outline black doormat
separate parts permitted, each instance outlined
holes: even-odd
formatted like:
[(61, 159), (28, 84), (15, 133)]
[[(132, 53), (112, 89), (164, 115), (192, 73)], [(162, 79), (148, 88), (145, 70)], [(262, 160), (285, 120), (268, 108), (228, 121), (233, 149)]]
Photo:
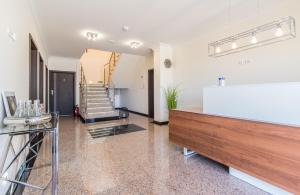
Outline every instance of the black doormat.
[(112, 136), (129, 133), (139, 131), (145, 130), (144, 128), (134, 124), (127, 124), (129, 125), (124, 125), (108, 127), (92, 129), (88, 129), (88, 130), (90, 134), (93, 139), (103, 137)]

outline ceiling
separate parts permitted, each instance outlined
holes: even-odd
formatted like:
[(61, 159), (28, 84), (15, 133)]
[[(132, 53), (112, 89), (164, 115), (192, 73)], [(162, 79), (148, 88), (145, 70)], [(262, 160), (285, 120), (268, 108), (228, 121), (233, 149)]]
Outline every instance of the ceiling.
[[(121, 0), (32, 0), (31, 3), (46, 43), (49, 56), (62, 56), (79, 58), (82, 54), (85, 48), (90, 48), (127, 53), (143, 55), (149, 52), (152, 47), (160, 42), (169, 43), (183, 36), (188, 32), (204, 28), (202, 24), (222, 12), (228, 13), (229, 1), (219, 0)], [(86, 39), (83, 35), (86, 30), (95, 31), (101, 33), (103, 37), (94, 42)], [(126, 45), (131, 40), (138, 40), (144, 42), (143, 46), (137, 49), (133, 49)], [(244, 0), (231, 0), (231, 6), (241, 2), (251, 2)], [(123, 32), (122, 28), (125, 24), (130, 28), (128, 32)], [(110, 40), (115, 40), (115, 43), (111, 43)]]

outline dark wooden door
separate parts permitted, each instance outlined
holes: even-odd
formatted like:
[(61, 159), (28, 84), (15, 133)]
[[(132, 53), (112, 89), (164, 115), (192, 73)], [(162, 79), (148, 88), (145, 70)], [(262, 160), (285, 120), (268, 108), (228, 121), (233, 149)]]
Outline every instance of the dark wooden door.
[(39, 98), (41, 103), (44, 103), (44, 62), (40, 54), (39, 57)]
[(31, 36), (29, 36), (29, 99), (33, 100), (38, 99), (38, 92), (37, 88), (38, 78), (38, 50)]
[(45, 107), (47, 113), (49, 110), (49, 105), (48, 107), (49, 101), (49, 76), (48, 72), (49, 74), (48, 68), (49, 67), (45, 66), (46, 70), (45, 75), (46, 73), (46, 86), (45, 84), (46, 91), (45, 89), (46, 93), (46, 98)]
[(75, 73), (73, 72), (62, 72), (50, 71), (50, 90), (49, 88), (50, 94), (50, 111), (53, 112), (59, 112), (60, 115), (71, 116), (73, 113), (73, 109), (75, 101), (75, 87), (74, 89), (75, 83), (74, 85), (75, 79)]
[(154, 70), (152, 69), (150, 70), (148, 70), (148, 114), (150, 118), (154, 118)]

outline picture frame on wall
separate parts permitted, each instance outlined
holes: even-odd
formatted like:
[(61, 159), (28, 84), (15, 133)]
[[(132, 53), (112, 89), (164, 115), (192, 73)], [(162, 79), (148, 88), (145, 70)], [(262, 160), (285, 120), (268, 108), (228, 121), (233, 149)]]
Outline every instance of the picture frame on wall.
[(14, 116), (15, 113), (17, 109), (17, 103), (15, 93), (14, 91), (3, 91), (2, 94), (3, 101), (5, 109), (6, 115), (7, 117), (11, 117)]

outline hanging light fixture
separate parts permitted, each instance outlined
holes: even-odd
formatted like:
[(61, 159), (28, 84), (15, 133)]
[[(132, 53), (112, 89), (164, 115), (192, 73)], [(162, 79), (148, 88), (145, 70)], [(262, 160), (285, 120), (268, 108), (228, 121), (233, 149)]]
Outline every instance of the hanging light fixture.
[(282, 29), (280, 24), (278, 24), (275, 35), (278, 37), (281, 37), (283, 34), (283, 29)]
[(252, 44), (256, 44), (257, 43), (257, 39), (255, 35), (255, 33), (252, 34), (251, 42)]
[(211, 57), (218, 57), (250, 49), (286, 40), (295, 38), (296, 36), (295, 20), (293, 17), (289, 16), (263, 25), (235, 35), (208, 44), (208, 55)]
[(221, 51), (220, 47), (216, 47), (216, 53), (220, 53)]
[(236, 42), (232, 42), (231, 48), (234, 49), (238, 48), (237, 47), (237, 43)]

